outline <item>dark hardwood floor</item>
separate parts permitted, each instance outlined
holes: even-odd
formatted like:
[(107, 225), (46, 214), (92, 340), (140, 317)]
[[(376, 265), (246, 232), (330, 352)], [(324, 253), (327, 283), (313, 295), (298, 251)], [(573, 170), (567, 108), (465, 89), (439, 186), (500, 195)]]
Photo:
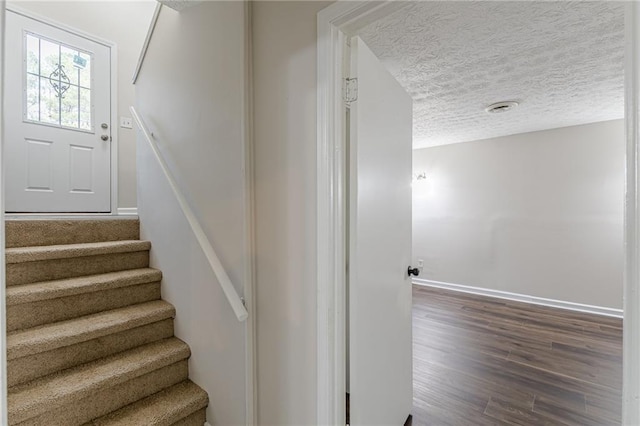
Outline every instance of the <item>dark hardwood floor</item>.
[(621, 425), (622, 355), (622, 320), (425, 287), (414, 286), (413, 330), (414, 334), (414, 397), (413, 426), (470, 425), (571, 425), (590, 426)]

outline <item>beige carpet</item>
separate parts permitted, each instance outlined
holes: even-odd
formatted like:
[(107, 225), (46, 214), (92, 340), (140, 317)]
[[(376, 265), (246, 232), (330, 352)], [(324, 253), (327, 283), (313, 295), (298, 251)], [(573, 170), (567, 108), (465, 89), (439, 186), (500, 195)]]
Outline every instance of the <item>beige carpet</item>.
[(188, 379), (189, 346), (173, 336), (174, 307), (160, 299), (161, 272), (149, 267), (150, 241), (139, 241), (139, 222), (135, 220), (106, 220), (12, 220), (6, 222), (7, 312), (8, 405), (10, 425), (87, 426), (129, 426), (142, 425), (183, 426), (204, 425), (208, 398), (207, 393)]

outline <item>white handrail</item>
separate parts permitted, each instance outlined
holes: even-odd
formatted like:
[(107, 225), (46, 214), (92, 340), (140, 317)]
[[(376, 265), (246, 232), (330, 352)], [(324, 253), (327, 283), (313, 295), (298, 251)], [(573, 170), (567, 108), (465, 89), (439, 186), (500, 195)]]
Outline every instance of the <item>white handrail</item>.
[(239, 321), (243, 321), (247, 319), (248, 313), (243, 303), (224, 268), (214, 249), (208, 239), (202, 227), (181, 192), (174, 179), (155, 142), (152, 134), (133, 106), (130, 110), (135, 121), (151, 148), (166, 177), (173, 192), (183, 212), (211, 267), (219, 282), (226, 297)]
[(132, 79), (132, 83), (135, 84), (141, 70), (149, 45), (151, 39), (156, 26), (157, 21), (162, 7), (162, 3), (158, 2), (155, 8), (154, 13), (151, 19), (147, 34), (145, 38), (137, 64)]

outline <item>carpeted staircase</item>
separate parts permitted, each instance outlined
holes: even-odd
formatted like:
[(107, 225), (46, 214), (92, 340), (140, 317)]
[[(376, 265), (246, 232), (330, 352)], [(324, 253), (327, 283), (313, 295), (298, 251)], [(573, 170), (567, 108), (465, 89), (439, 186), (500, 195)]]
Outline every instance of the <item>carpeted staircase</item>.
[(173, 336), (174, 307), (160, 298), (161, 271), (148, 268), (151, 242), (139, 240), (139, 222), (135, 220), (8, 220), (6, 224), (8, 401), (10, 425), (36, 425), (59, 426), (87, 425), (112, 426), (158, 425), (203, 426), (208, 399), (207, 393), (188, 379), (189, 346)]

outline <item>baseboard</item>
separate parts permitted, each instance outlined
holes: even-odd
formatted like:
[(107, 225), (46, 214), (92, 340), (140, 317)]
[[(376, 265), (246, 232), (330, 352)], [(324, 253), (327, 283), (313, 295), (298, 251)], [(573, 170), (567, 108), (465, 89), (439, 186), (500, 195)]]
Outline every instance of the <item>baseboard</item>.
[(6, 221), (16, 221), (39, 220), (119, 220), (117, 219), (128, 220), (132, 219), (132, 214), (115, 215), (111, 213), (8, 213), (4, 216)]
[(138, 211), (137, 207), (132, 207), (134, 208), (118, 208), (117, 211), (117, 215), (132, 216), (132, 215), (136, 216), (138, 215)]
[(556, 308), (581, 312), (604, 316), (622, 318), (623, 316), (623, 310), (619, 309), (595, 306), (576, 303), (556, 300), (521, 294), (456, 284), (415, 278), (411, 281), (417, 285), (433, 287), (491, 297), (504, 299)]

